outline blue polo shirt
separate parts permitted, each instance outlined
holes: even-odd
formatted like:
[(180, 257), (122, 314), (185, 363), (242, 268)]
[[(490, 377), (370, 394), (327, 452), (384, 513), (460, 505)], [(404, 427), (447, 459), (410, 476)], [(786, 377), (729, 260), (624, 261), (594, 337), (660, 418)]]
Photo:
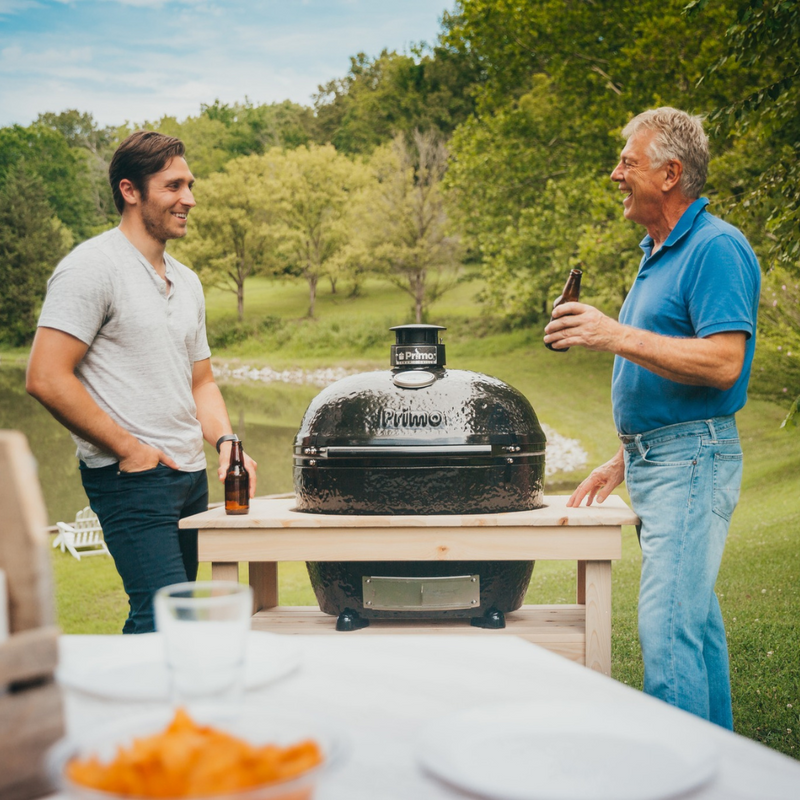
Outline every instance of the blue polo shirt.
[(653, 254), (653, 240), (648, 234), (639, 245), (644, 252), (636, 280), (621, 309), (619, 319), (621, 323), (667, 336), (682, 338), (703, 338), (719, 332), (744, 331), (747, 336), (744, 365), (740, 377), (732, 388), (724, 391), (710, 387), (686, 385), (668, 380), (619, 356), (615, 358), (612, 382), (612, 407), (617, 430), (622, 433), (636, 434), (673, 424), (732, 414), (744, 406), (755, 346), (755, 334), (761, 275), (757, 259), (747, 240), (737, 229), (706, 211), (709, 200), (700, 198), (687, 209), (660, 249)]

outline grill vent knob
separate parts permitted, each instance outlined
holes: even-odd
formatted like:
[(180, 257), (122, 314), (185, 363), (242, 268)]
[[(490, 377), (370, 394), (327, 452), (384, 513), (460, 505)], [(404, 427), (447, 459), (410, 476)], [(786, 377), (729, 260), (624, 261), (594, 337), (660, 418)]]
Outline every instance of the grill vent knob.
[(393, 377), (393, 383), (400, 388), (416, 389), (430, 386), (436, 379), (435, 375), (429, 372), (420, 370), (415, 370), (411, 371), (404, 371), (397, 374)]

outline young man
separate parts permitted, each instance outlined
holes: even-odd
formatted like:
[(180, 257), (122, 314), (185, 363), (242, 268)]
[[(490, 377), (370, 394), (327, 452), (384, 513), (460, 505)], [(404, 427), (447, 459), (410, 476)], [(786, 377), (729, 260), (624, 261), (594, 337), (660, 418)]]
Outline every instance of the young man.
[[(121, 225), (78, 246), (58, 266), (50, 279), (30, 357), (26, 389), (71, 431), (78, 448), (82, 481), (128, 595), (130, 610), (123, 633), (141, 633), (155, 630), (151, 596), (160, 587), (197, 578), (197, 532), (178, 530), (179, 519), (207, 509), (208, 492), (202, 439), (218, 446), (220, 480), (224, 480), (230, 454), (231, 425), (221, 393), (213, 379), (206, 336), (204, 297), (197, 275), (164, 252), (168, 240), (186, 236), (188, 214), (196, 203), (191, 192), (194, 180), (185, 160), (182, 141), (149, 130), (132, 133), (115, 152), (108, 173)], [(251, 476), (251, 496), (255, 491), (255, 462), (245, 457)]]
[(624, 217), (645, 227), (644, 254), (636, 280), (616, 322), (585, 303), (567, 303), (555, 308), (544, 339), (558, 348), (579, 346), (616, 354), (612, 384), (612, 410), (622, 444), (617, 454), (583, 481), (567, 503), (571, 506), (603, 500), (625, 479), (634, 510), (641, 519), (640, 540), (643, 555), (639, 602), (639, 631), (645, 667), (645, 692), (732, 729), (729, 665), (724, 626), (714, 587), (732, 514), (738, 499), (743, 460), (734, 415), (745, 403), (755, 341), (760, 271), (755, 255), (741, 232), (707, 212), (708, 200), (699, 198), (706, 179), (709, 154), (701, 119), (668, 107), (640, 113), (622, 132), (628, 141), (611, 176), (623, 194)]

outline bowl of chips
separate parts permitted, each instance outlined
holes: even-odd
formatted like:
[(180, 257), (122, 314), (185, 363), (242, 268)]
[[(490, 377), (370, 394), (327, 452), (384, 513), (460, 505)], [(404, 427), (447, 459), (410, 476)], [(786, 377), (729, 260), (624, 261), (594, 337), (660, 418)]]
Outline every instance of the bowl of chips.
[(129, 718), (76, 739), (64, 739), (51, 750), (48, 760), (50, 774), (57, 786), (72, 800), (179, 800), (199, 798), (234, 800), (311, 800), (318, 784), (342, 758), (346, 746), (342, 737), (315, 723), (289, 717), (274, 717), (267, 708), (240, 710), (216, 708), (189, 712), (182, 709)]

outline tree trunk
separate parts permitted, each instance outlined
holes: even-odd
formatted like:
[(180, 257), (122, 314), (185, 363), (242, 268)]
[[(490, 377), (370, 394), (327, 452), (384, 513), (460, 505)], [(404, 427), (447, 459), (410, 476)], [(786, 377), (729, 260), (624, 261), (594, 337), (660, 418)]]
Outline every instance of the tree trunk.
[(417, 324), (421, 324), (423, 320), (423, 311), (425, 296), (425, 281), (424, 274), (417, 273), (414, 278), (414, 289), (415, 311), (416, 320)]
[(309, 301), (308, 318), (314, 318), (315, 309), (316, 291), (318, 279), (316, 275), (309, 275), (307, 279), (309, 287)]
[(331, 287), (331, 294), (336, 294), (336, 286), (338, 278), (332, 277), (334, 276), (329, 276), (329, 279)]
[(238, 318), (239, 322), (242, 322), (244, 318), (244, 283), (243, 281), (237, 284), (237, 306)]

